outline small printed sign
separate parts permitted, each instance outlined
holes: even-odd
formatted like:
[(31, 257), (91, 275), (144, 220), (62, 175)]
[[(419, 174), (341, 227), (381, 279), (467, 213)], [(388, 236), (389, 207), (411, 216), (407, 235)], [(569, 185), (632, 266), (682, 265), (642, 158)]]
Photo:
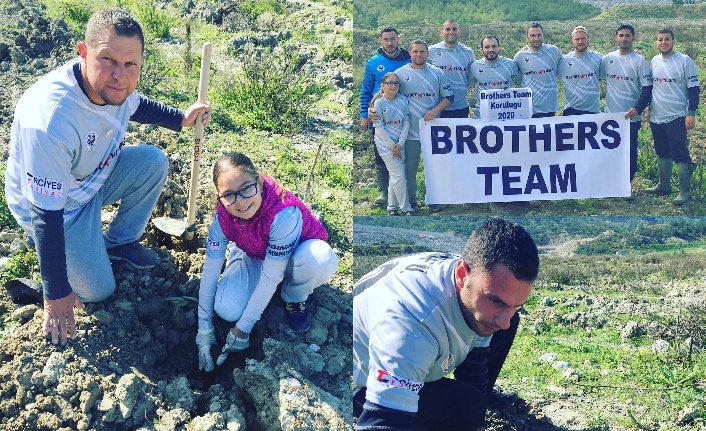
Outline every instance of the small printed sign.
[(532, 117), (532, 91), (528, 88), (507, 88), (509, 89), (487, 90), (481, 91), (479, 105), (481, 120), (486, 121), (498, 121), (522, 119), (528, 119)]

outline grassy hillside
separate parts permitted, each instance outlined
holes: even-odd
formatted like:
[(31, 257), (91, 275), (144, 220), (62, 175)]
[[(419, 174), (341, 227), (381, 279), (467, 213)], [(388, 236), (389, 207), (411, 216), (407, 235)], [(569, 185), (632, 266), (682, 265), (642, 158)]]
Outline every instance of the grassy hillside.
[(388, 26), (405, 27), (411, 25), (436, 26), (441, 24), (439, 17), (455, 18), (462, 23), (487, 23), (501, 21), (514, 22), (540, 20), (562, 20), (594, 17), (599, 14), (600, 10), (592, 6), (573, 0), (537, 0), (533, 2), (493, 0), (483, 0), (471, 2), (456, 0), (434, 2), (415, 0), (393, 0), (383, 3), (370, 0), (355, 0), (354, 5), (355, 27), (359, 29), (376, 29)]

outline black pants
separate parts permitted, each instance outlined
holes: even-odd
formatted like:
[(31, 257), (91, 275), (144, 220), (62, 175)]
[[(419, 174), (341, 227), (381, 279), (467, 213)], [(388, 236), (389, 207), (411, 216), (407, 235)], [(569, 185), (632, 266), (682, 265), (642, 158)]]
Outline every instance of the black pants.
[[(476, 386), (461, 380), (443, 378), (439, 380), (425, 383), (419, 394), (418, 412), (415, 418), (414, 431), (463, 431), (474, 430), (479, 427), (484, 426), (487, 407), (486, 395), (495, 383), (515, 337), (519, 323), (519, 314), (515, 313), (511, 319), (510, 326), (507, 330), (501, 330), (496, 332), (491, 340), (487, 362), (488, 370), (488, 382), (487, 391), (482, 393)], [(365, 388), (361, 388), (354, 396), (354, 416), (359, 417), (362, 412), (365, 401)], [(456, 371), (462, 371), (465, 361), (458, 366)]]
[(638, 149), (638, 132), (641, 126), (641, 122), (635, 121), (631, 121), (630, 124), (630, 180), (633, 180), (637, 171)]
[(470, 110), (469, 106), (464, 108), (452, 110), (444, 110), (440, 113), (439, 117), (442, 118), (468, 118)]
[(656, 155), (660, 158), (671, 158), (676, 163), (692, 163), (688, 147), (687, 132), (685, 122), (685, 117), (680, 117), (667, 123), (650, 123)]
[(584, 115), (591, 114), (595, 114), (595, 112), (580, 110), (573, 108), (569, 107), (564, 109), (562, 115), (565, 116)]

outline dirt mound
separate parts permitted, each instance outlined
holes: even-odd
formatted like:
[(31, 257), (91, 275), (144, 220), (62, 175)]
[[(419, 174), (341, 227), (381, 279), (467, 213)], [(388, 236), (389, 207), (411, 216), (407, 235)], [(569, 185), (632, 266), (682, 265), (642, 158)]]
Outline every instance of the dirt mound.
[[(44, 430), (70, 429), (123, 430), (193, 430), (277, 430), (281, 429), (342, 430), (350, 428), (350, 386), (348, 372), (352, 367), (350, 353), (352, 322), (349, 295), (332, 286), (322, 285), (313, 295), (315, 311), (312, 329), (302, 337), (293, 333), (285, 322), (283, 304), (275, 299), (253, 330), (251, 346), (243, 355), (232, 354), (226, 362), (211, 373), (200, 372), (194, 342), (197, 314), (198, 278), (203, 253), (159, 249), (162, 263), (154, 270), (135, 270), (120, 264), (114, 267), (117, 285), (116, 293), (101, 304), (88, 304), (85, 311), (76, 313), (80, 337), (63, 348), (57, 348), (41, 337), (42, 310), (33, 305), (23, 306), (12, 315), (20, 324), (0, 341), (0, 428)], [(230, 324), (215, 318), (218, 342), (221, 347)], [(147, 243), (153, 242), (156, 237), (148, 236)]]

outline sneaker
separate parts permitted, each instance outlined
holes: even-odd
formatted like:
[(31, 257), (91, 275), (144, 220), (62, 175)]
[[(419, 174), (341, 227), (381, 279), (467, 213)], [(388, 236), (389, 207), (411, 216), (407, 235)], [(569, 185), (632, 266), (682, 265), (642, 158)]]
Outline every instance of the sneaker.
[(310, 307), (305, 302), (286, 302), (285, 307), (285, 312), (288, 323), (290, 327), (295, 333), (302, 334), (306, 332), (311, 328), (312, 318)]
[(491, 408), (501, 409), (506, 408), (514, 404), (519, 398), (515, 392), (507, 390), (501, 390), (498, 386), (494, 386), (492, 391), (488, 393), (487, 398), (488, 406)]
[(20, 278), (18, 279), (12, 279), (5, 282), (4, 287), (10, 296), (13, 303), (18, 305), (37, 304), (43, 304), (43, 290), (41, 284), (33, 280), (29, 279)]
[(399, 216), (400, 214), (398, 210), (389, 210), (388, 213), (388, 215), (393, 216)]
[(413, 216), (414, 212), (412, 211), (405, 211), (404, 214), (406, 216)]
[(128, 264), (135, 269), (149, 269), (153, 268), (159, 264), (160, 259), (156, 252), (150, 249), (142, 247), (137, 240), (133, 242), (106, 249), (111, 262), (115, 262), (122, 261)]

